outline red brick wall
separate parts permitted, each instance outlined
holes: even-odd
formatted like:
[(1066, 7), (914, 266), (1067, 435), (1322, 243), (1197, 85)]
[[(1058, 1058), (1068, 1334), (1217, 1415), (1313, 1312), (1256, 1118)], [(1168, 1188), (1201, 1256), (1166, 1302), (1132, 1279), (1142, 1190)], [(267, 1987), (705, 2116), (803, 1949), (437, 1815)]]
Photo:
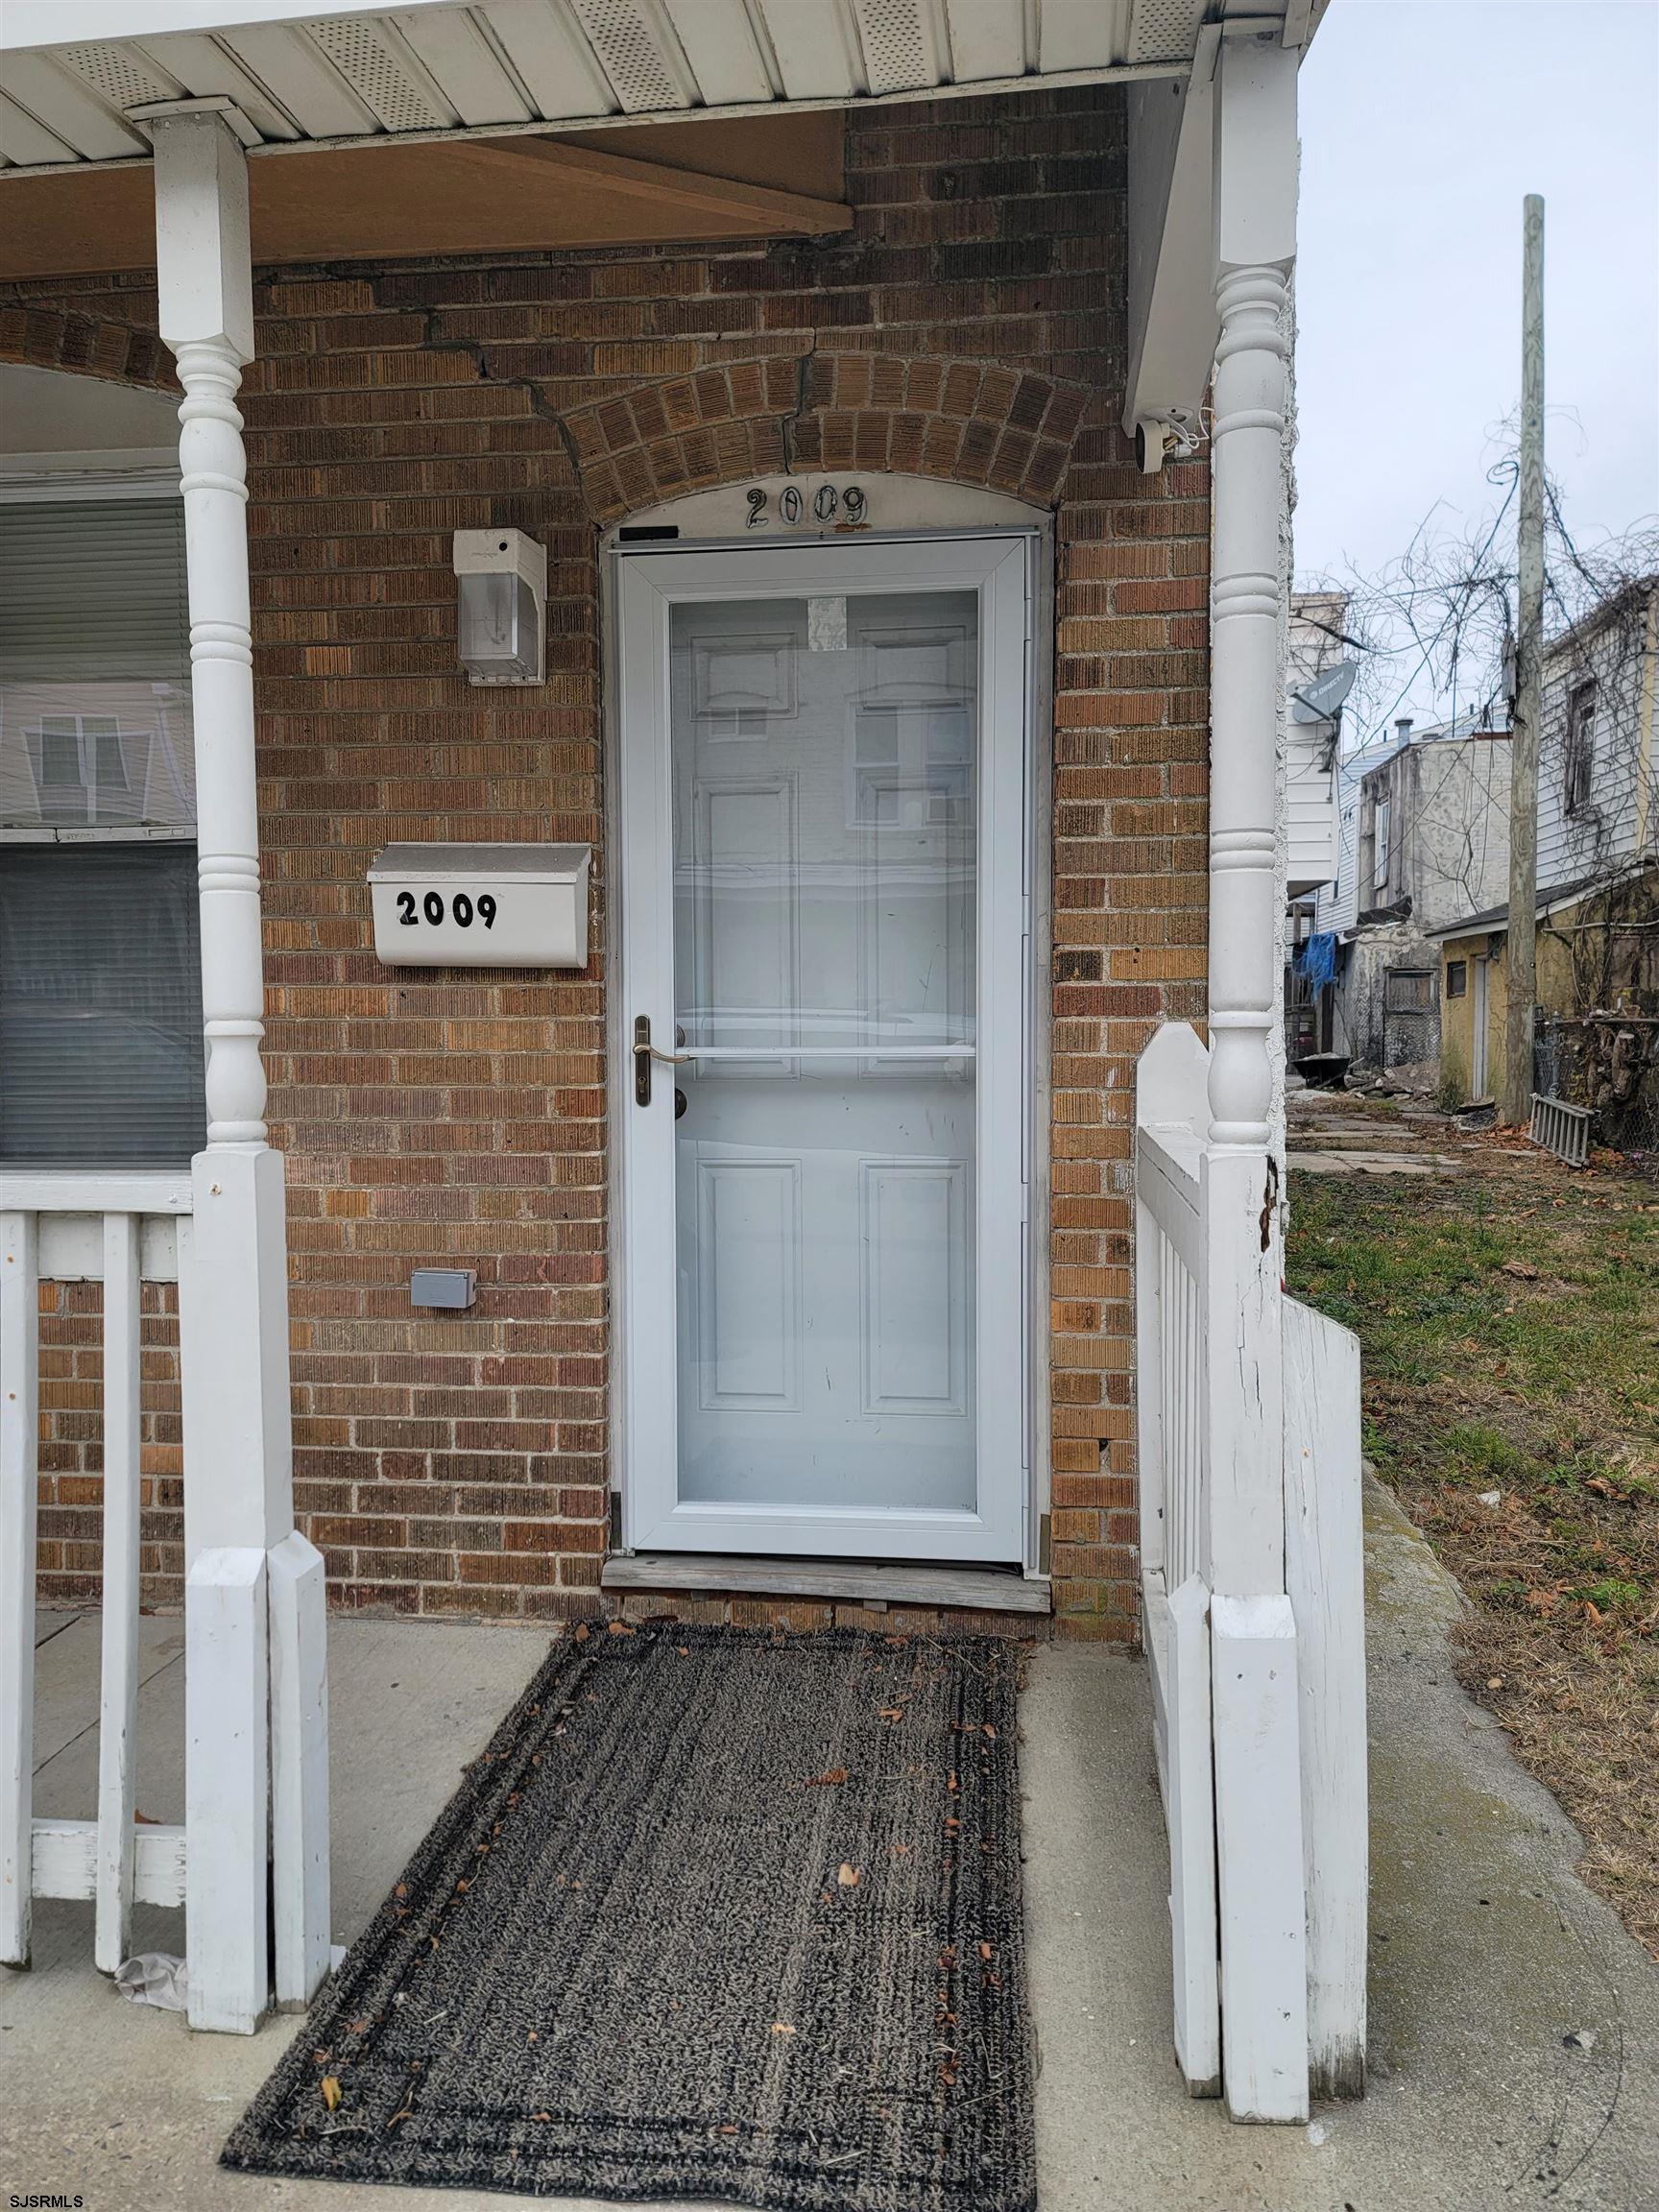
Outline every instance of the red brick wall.
[[(1133, 1059), (1159, 1018), (1203, 1012), (1207, 475), (1197, 463), (1139, 478), (1116, 428), (1123, 364), (1123, 108), (1110, 87), (869, 111), (848, 131), (849, 235), (821, 243), (615, 252), (281, 274), (259, 284), (259, 356), (246, 379), (275, 1140), (289, 1157), (298, 1507), (346, 1606), (566, 1618), (598, 1610), (609, 1479), (605, 888), (595, 879), (593, 954), (586, 976), (386, 972), (373, 957), (364, 871), (378, 846), (401, 838), (604, 840), (596, 530), (605, 519), (681, 491), (796, 466), (903, 470), (995, 486), (1055, 508), (1052, 1502), (1057, 1613), (1071, 1631), (1122, 1638), (1135, 1632), (1129, 1172)], [(478, 692), (456, 674), (450, 532), (503, 523), (523, 527), (549, 549), (549, 681), (541, 692)], [(78, 1362), (50, 1396), (41, 1568), (51, 1596), (95, 1587), (97, 1418), (85, 1409), (94, 1293), (47, 1327), (51, 1360)], [(0, 353), (132, 375), (155, 303), (138, 282), (14, 287)], [(157, 1341), (149, 1595), (178, 1597), (177, 1436)], [(478, 1268), (478, 1308), (451, 1321), (409, 1312), (409, 1269), (445, 1259)]]

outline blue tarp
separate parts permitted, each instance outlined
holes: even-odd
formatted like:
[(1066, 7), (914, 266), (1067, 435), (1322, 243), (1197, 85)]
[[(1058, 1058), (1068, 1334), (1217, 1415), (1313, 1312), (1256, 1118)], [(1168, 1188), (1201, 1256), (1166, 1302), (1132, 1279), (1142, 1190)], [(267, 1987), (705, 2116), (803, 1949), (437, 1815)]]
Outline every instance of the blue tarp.
[(1304, 945), (1296, 962), (1297, 973), (1313, 994), (1334, 981), (1336, 940), (1334, 933), (1324, 932), (1312, 935)]

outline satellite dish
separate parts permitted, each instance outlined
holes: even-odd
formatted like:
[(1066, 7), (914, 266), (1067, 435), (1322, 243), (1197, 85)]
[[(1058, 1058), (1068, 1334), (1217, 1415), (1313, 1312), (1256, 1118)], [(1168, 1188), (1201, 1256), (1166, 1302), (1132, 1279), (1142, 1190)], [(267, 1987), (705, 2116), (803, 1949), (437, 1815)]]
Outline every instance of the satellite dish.
[(1311, 679), (1301, 689), (1290, 692), (1292, 719), (1301, 722), (1334, 720), (1339, 711), (1358, 676), (1358, 661), (1344, 661), (1330, 667)]

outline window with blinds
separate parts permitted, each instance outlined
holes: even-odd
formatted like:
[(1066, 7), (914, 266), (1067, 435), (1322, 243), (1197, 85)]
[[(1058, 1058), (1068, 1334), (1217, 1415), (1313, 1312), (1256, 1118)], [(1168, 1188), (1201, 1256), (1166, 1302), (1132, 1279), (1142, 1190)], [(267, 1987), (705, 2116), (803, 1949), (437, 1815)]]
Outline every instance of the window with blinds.
[(0, 503), (0, 1165), (178, 1165), (202, 1147), (205, 1127), (186, 591), (181, 508), (174, 499)]
[(10, 846), (0, 853), (0, 1160), (67, 1166), (180, 1164), (203, 1147), (205, 1126), (195, 849), (178, 842)]
[(43, 830), (115, 827), (188, 830), (196, 811), (188, 652), (188, 621), (182, 514), (177, 499), (11, 502), (0, 507), (0, 828)]

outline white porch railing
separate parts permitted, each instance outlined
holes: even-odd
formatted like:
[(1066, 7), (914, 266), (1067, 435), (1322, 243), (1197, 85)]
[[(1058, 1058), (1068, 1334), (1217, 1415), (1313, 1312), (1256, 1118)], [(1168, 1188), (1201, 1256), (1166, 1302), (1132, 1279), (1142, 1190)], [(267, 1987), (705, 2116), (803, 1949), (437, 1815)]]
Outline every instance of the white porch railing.
[[(300, 2008), (313, 1995), (327, 1962), (326, 1687), (323, 1559), (296, 1531), (270, 1547), (204, 1548), (199, 1532), (210, 1502), (204, 1476), (223, 1486), (230, 1470), (209, 1443), (226, 1430), (214, 1405), (212, 1296), (198, 1251), (194, 1175), (184, 1172), (0, 1172), (0, 1962), (27, 1965), (36, 1897), (94, 1902), (94, 1962), (108, 1975), (128, 1957), (133, 1903), (185, 1907), (190, 2024), (251, 2032), (273, 1995), (268, 1960), (273, 1913), (276, 2002)], [(102, 1281), (104, 1463), (98, 1803), (92, 1817), (42, 1820), (33, 1811), (36, 1591), (39, 1414), (39, 1284)], [(186, 1809), (182, 1826), (134, 1822), (140, 1550), (140, 1290), (144, 1281), (180, 1283), (187, 1575), (185, 1592)]]
[(1142, 1056), (1138, 1071), (1136, 1169), (1137, 1406), (1144, 1633), (1153, 1691), (1155, 1748), (1170, 1844), (1175, 2047), (1192, 2095), (1220, 2095), (1222, 2079), (1208, 1561), (1207, 1305), (1205, 1291), (1209, 1176), (1200, 1128), (1209, 1055), (1190, 1026), (1166, 1023)]
[[(134, 1790), (140, 1560), (140, 1287), (143, 1281), (177, 1281), (189, 1241), (191, 1192), (189, 1172), (91, 1176), (72, 1173), (0, 1176), (0, 1724), (7, 1738), (0, 1760), (0, 1959), (12, 1965), (28, 1962), (34, 1896), (95, 1901), (95, 1963), (110, 1975), (128, 1956), (132, 1903), (180, 1906), (185, 1897), (185, 1828), (134, 1823)], [(96, 1817), (72, 1820), (35, 1819), (32, 1799), (36, 1541), (38, 1467), (38, 1285), (51, 1282), (103, 1281), (104, 1471), (99, 1783)]]
[[(1215, 1274), (1230, 1240), (1212, 1214), (1206, 1048), (1187, 1024), (1166, 1024), (1140, 1061), (1137, 1107), (1137, 1310), (1140, 1490), (1145, 1637), (1152, 1680), (1158, 1769), (1169, 1836), (1176, 2050), (1192, 2094), (1219, 2094), (1222, 2084), (1221, 1994), (1224, 1976), (1230, 2008), (1228, 2058), (1261, 2079), (1282, 2063), (1283, 2012), (1248, 1967), (1261, 1936), (1249, 1869), (1265, 1842), (1300, 1856), (1303, 1884), (1309, 2085), (1312, 2097), (1359, 2095), (1364, 2084), (1367, 1841), (1358, 1362), (1356, 1338), (1294, 1299), (1283, 1298), (1283, 1451), (1269, 1459), (1283, 1486), (1284, 1571), (1280, 1590), (1222, 1598), (1238, 1588), (1210, 1510), (1214, 1363), (1241, 1356), (1238, 1327)], [(1293, 1747), (1289, 1768), (1260, 1745), (1255, 1771), (1239, 1764), (1248, 1747), (1220, 1740), (1227, 1701), (1214, 1676), (1217, 1606), (1230, 1614), (1287, 1599), (1293, 1623), (1294, 1715), (1274, 1740)]]

